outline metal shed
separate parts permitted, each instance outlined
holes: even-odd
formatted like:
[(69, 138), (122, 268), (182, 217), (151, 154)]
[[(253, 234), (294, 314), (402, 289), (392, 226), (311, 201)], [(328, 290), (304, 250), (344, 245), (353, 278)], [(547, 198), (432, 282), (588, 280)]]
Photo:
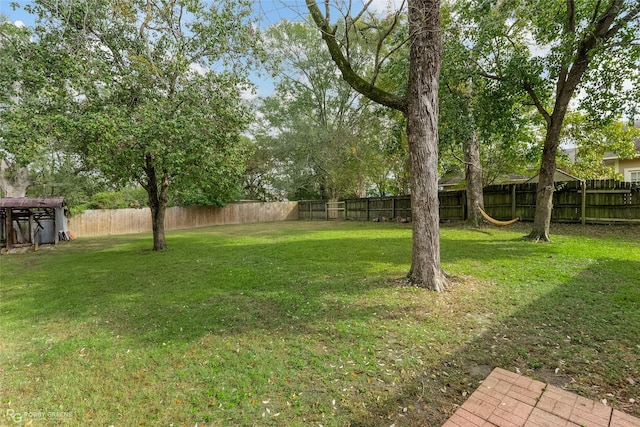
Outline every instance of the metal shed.
[(0, 245), (8, 249), (15, 247), (45, 244), (55, 244), (62, 240), (70, 240), (71, 236), (67, 228), (67, 222), (64, 213), (65, 202), (63, 198), (0, 198)]

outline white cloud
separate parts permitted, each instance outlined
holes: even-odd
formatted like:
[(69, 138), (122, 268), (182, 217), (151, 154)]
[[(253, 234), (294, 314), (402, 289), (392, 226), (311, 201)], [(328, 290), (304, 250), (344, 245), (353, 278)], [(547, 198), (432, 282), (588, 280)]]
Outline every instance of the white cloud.
[(190, 70), (195, 72), (203, 76), (209, 72), (210, 70), (203, 66), (199, 64), (195, 63), (191, 63), (189, 66)]
[(258, 96), (257, 91), (252, 88), (248, 88), (246, 89), (242, 89), (240, 92), (240, 98), (246, 101), (251, 101), (255, 100)]
[(14, 23), (15, 26), (19, 28), (24, 28), (25, 26), (24, 22), (20, 20), (16, 20)]
[(400, 0), (373, 0), (371, 4), (367, 10), (373, 13), (385, 15), (388, 13), (392, 13), (396, 11), (400, 7), (404, 4), (405, 8), (407, 3)]

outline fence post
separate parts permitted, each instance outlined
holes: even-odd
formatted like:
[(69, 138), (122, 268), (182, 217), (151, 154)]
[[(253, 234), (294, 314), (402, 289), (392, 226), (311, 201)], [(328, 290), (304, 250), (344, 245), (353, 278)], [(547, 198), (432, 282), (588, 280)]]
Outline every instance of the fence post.
[(466, 194), (467, 190), (465, 189), (460, 192), (460, 196), (462, 197), (461, 203), (462, 209), (462, 220), (464, 221), (468, 219), (468, 207)]
[(582, 192), (581, 203), (581, 224), (585, 226), (586, 220), (586, 181), (581, 181), (581, 188)]
[(369, 198), (366, 198), (366, 221), (369, 221), (370, 218), (369, 217), (370, 212), (369, 211)]
[(392, 218), (390, 219), (394, 219), (397, 217), (396, 212), (396, 196), (393, 196), (392, 199)]
[(512, 184), (511, 193), (511, 207), (512, 213), (511, 217), (514, 218), (516, 218), (516, 184)]
[(5, 210), (5, 224), (6, 246), (7, 250), (12, 249), (15, 242), (13, 238), (14, 234), (12, 214), (12, 208), (8, 207)]

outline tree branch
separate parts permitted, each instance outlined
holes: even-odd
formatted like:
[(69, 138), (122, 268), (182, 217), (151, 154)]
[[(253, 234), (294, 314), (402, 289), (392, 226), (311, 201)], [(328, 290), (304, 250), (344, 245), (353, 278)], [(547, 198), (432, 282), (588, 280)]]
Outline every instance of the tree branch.
[(565, 47), (562, 64), (561, 64), (556, 85), (556, 92), (557, 94), (561, 93), (566, 82), (568, 71), (569, 73), (569, 65), (571, 60), (571, 56), (573, 48), (573, 44), (575, 37), (575, 0), (566, 0), (567, 8), (567, 21), (564, 30), (566, 35), (570, 37), (571, 43)]
[(594, 24), (597, 18), (601, 3), (601, 0), (598, 0), (594, 9), (594, 12), (592, 18), (590, 22), (592, 24)]
[(548, 126), (552, 125), (551, 124), (551, 116), (544, 107), (541, 102), (533, 88), (529, 82), (522, 82), (522, 86), (526, 91), (533, 101), (536, 107), (545, 120)]
[(405, 1), (403, 0), (402, 4), (394, 15), (392, 23), (379, 39), (376, 47), (375, 62), (373, 75), (371, 80), (371, 84), (374, 85), (381, 70), (382, 65), (392, 54), (398, 50), (408, 42), (408, 40), (406, 40), (401, 43), (393, 48), (385, 55), (380, 60), (380, 55), (384, 42), (392, 33), (398, 24), (400, 20), (399, 18), (404, 8)]
[(606, 40), (610, 39), (621, 29), (623, 25), (633, 20), (636, 20), (640, 14), (640, 1), (636, 6), (629, 11), (627, 15), (619, 20), (617, 24), (610, 28), (605, 35)]
[(568, 33), (575, 33), (576, 26), (575, 5), (575, 0), (568, 0), (566, 1), (567, 5), (567, 24), (566, 29)]
[(332, 58), (341, 72), (344, 80), (354, 89), (366, 97), (380, 104), (402, 112), (406, 114), (408, 106), (407, 98), (398, 96), (385, 91), (368, 82), (356, 73), (347, 59), (343, 54), (335, 37), (335, 29), (331, 28), (314, 0), (306, 0), (306, 4), (313, 19), (316, 25), (321, 32), (321, 36), (325, 41)]
[(599, 41), (607, 41), (617, 33), (622, 27), (622, 25), (628, 22), (640, 13), (640, 3), (636, 5), (632, 10), (615, 25), (613, 24), (621, 9), (625, 0), (613, 0), (608, 8), (597, 19), (595, 23), (595, 28), (590, 32), (579, 42), (574, 61), (565, 81), (566, 82), (561, 89), (570, 93), (574, 91), (578, 84), (582, 76), (588, 67), (592, 56), (592, 51), (597, 45)]
[(507, 80), (503, 77), (485, 72), (481, 70), (476, 73), (480, 76), (491, 80), (503, 82)]
[(376, 72), (375, 72), (371, 82), (374, 85), (378, 75), (382, 64), (388, 59), (396, 52), (409, 42), (409, 41), (410, 40), (406, 39), (404, 41), (396, 46), (392, 49), (380, 60), (379, 65), (380, 66), (376, 66)]
[[(353, 20), (353, 22), (357, 22), (364, 14), (368, 9), (368, 7), (372, 4), (373, 0), (369, 0), (363, 7), (361, 11), (358, 14)], [(351, 3), (350, 4), (351, 6)]]

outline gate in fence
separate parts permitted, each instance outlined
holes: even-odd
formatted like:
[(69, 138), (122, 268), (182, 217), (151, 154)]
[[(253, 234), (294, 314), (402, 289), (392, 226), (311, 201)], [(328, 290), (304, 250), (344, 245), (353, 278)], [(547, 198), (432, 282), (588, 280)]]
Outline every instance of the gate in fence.
[(326, 215), (326, 219), (346, 219), (346, 201), (330, 201), (325, 204)]

